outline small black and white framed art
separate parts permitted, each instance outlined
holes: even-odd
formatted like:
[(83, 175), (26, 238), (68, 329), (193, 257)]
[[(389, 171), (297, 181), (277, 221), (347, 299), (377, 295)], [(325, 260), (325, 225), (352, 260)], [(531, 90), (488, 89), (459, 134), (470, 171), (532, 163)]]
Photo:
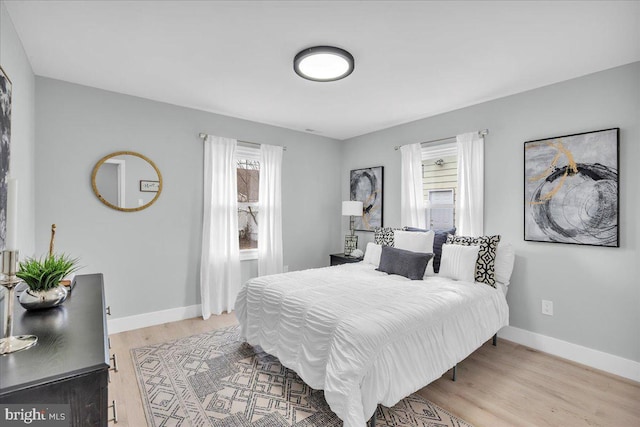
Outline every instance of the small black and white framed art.
[(141, 180), (140, 181), (140, 192), (158, 192), (160, 187), (160, 185), (159, 181)]

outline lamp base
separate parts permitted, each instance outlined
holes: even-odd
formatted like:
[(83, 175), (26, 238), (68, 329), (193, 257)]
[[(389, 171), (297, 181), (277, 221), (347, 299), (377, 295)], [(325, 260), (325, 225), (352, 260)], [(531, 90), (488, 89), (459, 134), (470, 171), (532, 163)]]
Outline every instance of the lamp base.
[(358, 236), (352, 235), (346, 235), (345, 238), (344, 254), (349, 257), (353, 251), (357, 248)]
[(4, 338), (0, 339), (0, 355), (4, 355), (27, 349), (33, 346), (37, 343), (37, 337), (33, 335), (23, 335), (13, 336), (12, 332), (13, 316), (13, 307), (15, 286), (23, 280), (16, 277), (16, 273), (18, 264), (18, 258), (19, 252), (16, 250), (2, 250), (2, 273), (5, 277), (0, 280), (0, 286), (6, 288), (8, 292), (4, 295), (5, 301), (5, 305)]
[(4, 338), (0, 339), (0, 355), (10, 354), (11, 353), (27, 349), (33, 346), (37, 343), (37, 337), (33, 335), (20, 335), (16, 336), (11, 336)]

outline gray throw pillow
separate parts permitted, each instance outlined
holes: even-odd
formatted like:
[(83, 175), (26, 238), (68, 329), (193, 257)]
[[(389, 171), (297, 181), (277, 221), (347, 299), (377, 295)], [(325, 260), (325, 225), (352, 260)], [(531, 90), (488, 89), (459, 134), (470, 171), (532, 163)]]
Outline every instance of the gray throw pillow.
[(382, 252), (378, 269), (376, 270), (391, 274), (395, 274), (403, 276), (413, 280), (422, 280), (429, 260), (433, 257), (433, 253), (423, 253), (410, 251), (396, 248), (389, 246), (382, 246)]

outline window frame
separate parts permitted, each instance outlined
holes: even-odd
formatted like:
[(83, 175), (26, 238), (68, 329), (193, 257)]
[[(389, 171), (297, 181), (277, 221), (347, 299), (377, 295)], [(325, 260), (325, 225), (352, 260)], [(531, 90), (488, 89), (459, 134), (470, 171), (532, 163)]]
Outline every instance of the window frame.
[[(423, 169), (425, 161), (434, 161), (443, 157), (456, 156), (458, 159), (458, 151), (456, 141), (451, 142), (444, 142), (439, 144), (423, 146), (421, 150)], [(432, 207), (430, 201), (430, 193), (433, 191), (452, 191), (454, 203), (450, 206), (453, 208), (453, 227), (456, 227), (456, 205), (455, 201), (457, 196), (455, 188), (429, 189), (425, 189), (424, 169), (423, 171), (423, 193), (425, 208), (425, 223), (427, 228), (431, 229), (430, 219)], [(437, 207), (444, 208), (448, 208), (450, 205), (437, 205)]]
[[(260, 148), (256, 147), (250, 147), (242, 145), (238, 145), (236, 148), (235, 157), (236, 165), (238, 160), (245, 160), (260, 161), (261, 153)], [(253, 260), (258, 260), (258, 248), (252, 248), (250, 249), (240, 249), (239, 252), (240, 261)], [(260, 196), (258, 193), (258, 200), (260, 200)], [(239, 232), (239, 228), (237, 231)], [(259, 240), (258, 243), (259, 246)]]

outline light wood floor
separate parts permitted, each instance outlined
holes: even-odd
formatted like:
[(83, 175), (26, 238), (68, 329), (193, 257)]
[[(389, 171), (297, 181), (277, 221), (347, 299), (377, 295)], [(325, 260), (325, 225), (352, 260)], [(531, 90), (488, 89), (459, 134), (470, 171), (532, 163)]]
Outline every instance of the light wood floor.
[[(507, 341), (498, 339), (498, 347), (486, 344), (458, 365), (457, 381), (453, 382), (449, 373), (417, 393), (477, 427), (526, 426), (609, 426), (640, 427), (640, 384), (577, 364)], [(212, 317), (206, 321), (197, 318), (111, 335), (112, 354), (117, 354), (119, 371), (111, 374), (110, 399), (116, 399), (119, 419), (118, 426), (142, 427), (147, 425), (130, 354), (130, 349), (204, 332), (237, 323), (232, 314)]]

